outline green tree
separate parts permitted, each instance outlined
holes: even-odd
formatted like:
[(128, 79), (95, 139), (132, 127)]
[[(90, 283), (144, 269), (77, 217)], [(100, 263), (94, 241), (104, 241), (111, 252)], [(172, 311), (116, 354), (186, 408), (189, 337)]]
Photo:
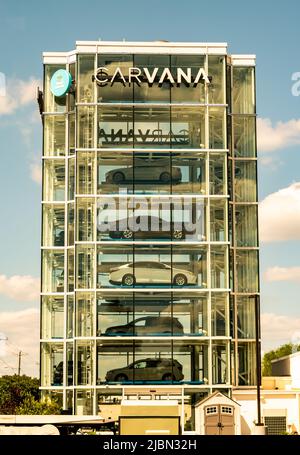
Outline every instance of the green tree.
[(295, 345), (291, 343), (288, 343), (281, 346), (274, 350), (272, 350), (264, 354), (262, 365), (262, 375), (265, 376), (271, 376), (272, 374), (271, 361), (275, 359), (278, 359), (287, 355), (289, 355), (293, 353), (293, 352), (300, 351), (300, 345)]
[(16, 375), (9, 376), (7, 375), (0, 377), (0, 414), (12, 415), (17, 414), (60, 414), (60, 407), (54, 402), (45, 402), (41, 403), (40, 401), (39, 380), (25, 375), (20, 376)]
[(32, 396), (27, 396), (24, 400), (22, 404), (16, 409), (16, 414), (24, 415), (47, 415), (60, 414), (61, 409), (57, 402), (53, 401), (49, 403), (46, 401), (42, 402), (36, 399)]
[(25, 398), (32, 395), (35, 399), (39, 399), (39, 382), (37, 378), (32, 378), (25, 375), (20, 376), (16, 375), (9, 376), (8, 374), (4, 376), (0, 377), (0, 414), (15, 414), (17, 408), (21, 405)]

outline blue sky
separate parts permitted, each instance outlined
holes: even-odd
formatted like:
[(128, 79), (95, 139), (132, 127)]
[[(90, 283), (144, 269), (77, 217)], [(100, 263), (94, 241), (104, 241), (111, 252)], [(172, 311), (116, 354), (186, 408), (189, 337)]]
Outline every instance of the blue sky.
[[(0, 297), (0, 330), (17, 343), (17, 333), (9, 325), (16, 317), (20, 322), (38, 307), (38, 299), (29, 295), (22, 299), (9, 279), (15, 276), (38, 278), (40, 274), (40, 210), (41, 186), (37, 183), (41, 146), (41, 126), (31, 94), (36, 81), (42, 78), (42, 51), (67, 51), (74, 48), (76, 40), (108, 40), (147, 41), (163, 39), (171, 41), (228, 42), (230, 53), (257, 54), (257, 110), (259, 119), (270, 119), (269, 130), (266, 122), (262, 121), (261, 133), (263, 146), (259, 150), (259, 195), (261, 201), (269, 196), (263, 219), (272, 219), (272, 228), (281, 221), (273, 213), (277, 206), (286, 209), (292, 196), (296, 198), (288, 213), (282, 212), (284, 219), (291, 213), (290, 225), (294, 225), (294, 233), (284, 239), (279, 233), (276, 241), (270, 241), (270, 226), (263, 236), (265, 240), (261, 245), (261, 260), (262, 312), (264, 316), (264, 346), (268, 348), (290, 339), (300, 326), (299, 292), (300, 288), (300, 235), (296, 234), (299, 206), (299, 190), (294, 184), (300, 181), (300, 122), (300, 97), (291, 96), (292, 74), (300, 70), (299, 31), (300, 4), (296, 1), (280, 2), (255, 0), (251, 2), (223, 1), (206, 2), (194, 0), (185, 3), (173, 0), (127, 1), (51, 1), (46, 4), (33, 0), (18, 2), (2, 0), (0, 7), (0, 72), (5, 74), (9, 93), (14, 100), (5, 114), (0, 96), (0, 146), (1, 156), (0, 179), (1, 185), (0, 200), (2, 221), (0, 225), (1, 246), (0, 267)], [(275, 267), (284, 268), (286, 279), (282, 281), (265, 279), (265, 272)], [(281, 195), (278, 191), (292, 186), (290, 193)], [(280, 332), (282, 324), (288, 326), (292, 322), (290, 330)], [(35, 353), (28, 343), (28, 349), (34, 358)], [(1, 324), (1, 311), (6, 314)], [(31, 280), (24, 283), (30, 287)], [(276, 336), (277, 324), (280, 333)], [(276, 122), (283, 122), (281, 128)], [(18, 280), (20, 286), (24, 281)]]

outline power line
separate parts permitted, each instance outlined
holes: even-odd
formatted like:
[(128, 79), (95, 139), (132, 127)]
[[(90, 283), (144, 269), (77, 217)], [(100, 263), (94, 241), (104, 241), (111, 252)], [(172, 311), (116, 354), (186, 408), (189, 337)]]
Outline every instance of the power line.
[(14, 368), (11, 366), (6, 362), (2, 359), (0, 359), (0, 360), (6, 367), (10, 369), (14, 372), (15, 372), (16, 368)]

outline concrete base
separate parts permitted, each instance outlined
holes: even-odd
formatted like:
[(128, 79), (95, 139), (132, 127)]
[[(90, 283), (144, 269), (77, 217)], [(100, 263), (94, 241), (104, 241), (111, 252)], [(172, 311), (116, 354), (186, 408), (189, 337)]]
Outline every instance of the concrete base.
[(252, 435), (266, 435), (267, 433), (267, 427), (263, 425), (255, 425), (254, 429), (253, 427)]

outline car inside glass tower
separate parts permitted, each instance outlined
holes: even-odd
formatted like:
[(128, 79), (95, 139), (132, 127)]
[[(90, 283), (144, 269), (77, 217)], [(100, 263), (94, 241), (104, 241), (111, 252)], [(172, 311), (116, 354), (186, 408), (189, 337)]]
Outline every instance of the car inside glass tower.
[[(233, 386), (256, 386), (255, 334), (256, 321), (255, 304), (259, 291), (258, 265), (256, 145), (255, 84), (255, 60), (249, 56), (227, 55), (226, 44), (142, 43), (79, 42), (75, 52), (44, 54), (43, 122), (44, 140), (43, 162), (41, 332), (41, 388), (44, 396), (58, 400), (62, 407), (76, 414), (98, 414), (106, 406), (117, 406), (125, 392), (134, 394), (139, 388), (146, 393), (154, 388), (158, 397), (183, 395), (185, 403), (185, 427), (193, 429), (193, 406), (202, 398), (217, 390), (230, 394)], [(51, 91), (51, 79), (58, 69), (66, 70), (72, 76), (72, 86), (66, 95), (57, 98)]]

